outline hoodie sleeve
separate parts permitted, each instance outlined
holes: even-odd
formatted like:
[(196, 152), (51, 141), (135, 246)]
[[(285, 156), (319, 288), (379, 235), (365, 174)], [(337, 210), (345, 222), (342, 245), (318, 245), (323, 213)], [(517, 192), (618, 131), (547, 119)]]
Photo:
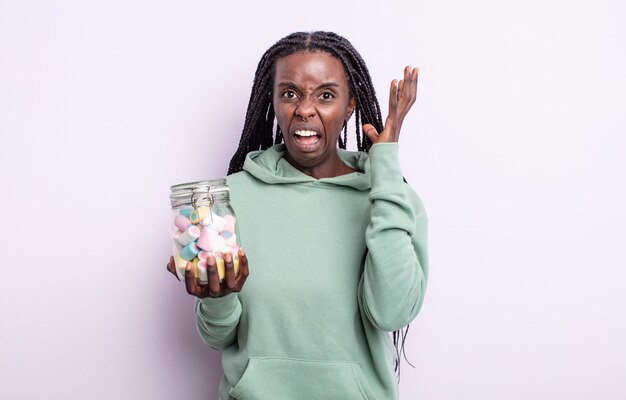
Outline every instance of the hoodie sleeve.
[(364, 269), (358, 289), (358, 300), (362, 311), (376, 328), (386, 331), (397, 330), (409, 324), (421, 308), (426, 287), (428, 272), (427, 243), (427, 218), (423, 205), (415, 192), (404, 182), (399, 164), (397, 143), (381, 143), (373, 146), (369, 152), (372, 172), (372, 185), (369, 199), (371, 206), (370, 222), (366, 231), (367, 252)]
[(215, 298), (195, 299), (195, 306), (196, 324), (199, 333), (203, 341), (212, 348), (218, 350), (223, 350), (235, 342), (237, 329), (242, 310), (241, 304), (236, 293), (231, 293), (223, 297)]

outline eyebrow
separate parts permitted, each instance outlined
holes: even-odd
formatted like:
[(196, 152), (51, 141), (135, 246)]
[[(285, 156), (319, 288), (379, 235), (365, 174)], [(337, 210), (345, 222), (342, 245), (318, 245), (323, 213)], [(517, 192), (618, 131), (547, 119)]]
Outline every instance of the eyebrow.
[[(334, 82), (324, 82), (316, 87), (316, 89), (331, 88), (336, 88), (340, 86), (340, 85)], [(297, 88), (298, 86), (292, 82), (280, 82), (279, 84), (278, 82), (278, 87), (283, 88)]]

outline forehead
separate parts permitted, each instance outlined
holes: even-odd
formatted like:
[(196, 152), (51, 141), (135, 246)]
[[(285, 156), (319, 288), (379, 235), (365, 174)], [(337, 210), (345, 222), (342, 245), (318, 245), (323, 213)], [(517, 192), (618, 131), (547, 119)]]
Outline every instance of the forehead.
[(275, 66), (274, 83), (278, 83), (287, 81), (312, 83), (317, 82), (333, 82), (339, 84), (347, 84), (346, 74), (340, 61), (333, 56), (326, 52), (320, 51), (305, 51), (296, 53), (277, 59)]

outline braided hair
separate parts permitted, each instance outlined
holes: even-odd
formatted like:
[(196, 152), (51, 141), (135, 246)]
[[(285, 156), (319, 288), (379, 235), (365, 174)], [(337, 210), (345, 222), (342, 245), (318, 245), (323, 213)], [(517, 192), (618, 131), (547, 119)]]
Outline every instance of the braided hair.
[[(283, 141), (283, 136), (278, 123), (274, 132), (275, 113), (272, 102), (272, 93), (275, 65), (277, 60), (295, 53), (305, 51), (322, 51), (331, 55), (341, 62), (347, 77), (350, 94), (357, 102), (354, 110), (356, 130), (357, 149), (367, 153), (372, 145), (371, 140), (362, 134), (362, 124), (372, 124), (379, 133), (384, 129), (380, 107), (368, 69), (362, 57), (348, 40), (333, 32), (316, 31), (316, 32), (299, 32), (293, 33), (279, 40), (264, 53), (257, 67), (239, 145), (229, 164), (228, 175), (241, 171), (247, 154), (255, 150), (263, 150)], [(408, 331), (408, 327), (393, 332), (392, 336), (396, 353), (395, 370), (399, 378), (401, 353), (404, 353), (404, 344)], [(343, 137), (339, 136), (338, 145), (345, 150), (347, 142), (347, 124), (343, 124)], [(403, 358), (408, 362), (405, 353)]]
[[(291, 34), (279, 40), (264, 53), (257, 67), (239, 145), (229, 164), (228, 174), (241, 171), (247, 154), (251, 151), (266, 149), (284, 140), (279, 126), (273, 132), (275, 113), (272, 102), (272, 93), (275, 65), (277, 60), (297, 52), (308, 51), (322, 51), (331, 55), (341, 62), (347, 77), (351, 96), (356, 100), (355, 114), (357, 149), (367, 153), (372, 144), (368, 138), (362, 135), (362, 125), (368, 123), (373, 125), (379, 133), (384, 129), (380, 108), (368, 69), (363, 59), (349, 41), (336, 33), (318, 31), (309, 33), (299, 32)], [(339, 147), (345, 149), (347, 140), (347, 124), (344, 124), (343, 137), (339, 137)]]

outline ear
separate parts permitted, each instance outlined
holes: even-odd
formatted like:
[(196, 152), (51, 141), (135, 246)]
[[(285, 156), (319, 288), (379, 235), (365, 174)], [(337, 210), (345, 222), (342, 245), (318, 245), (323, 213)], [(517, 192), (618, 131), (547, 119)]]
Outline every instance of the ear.
[(355, 98), (351, 98), (349, 102), (345, 120), (347, 122), (351, 117), (356, 106), (356, 102)]

